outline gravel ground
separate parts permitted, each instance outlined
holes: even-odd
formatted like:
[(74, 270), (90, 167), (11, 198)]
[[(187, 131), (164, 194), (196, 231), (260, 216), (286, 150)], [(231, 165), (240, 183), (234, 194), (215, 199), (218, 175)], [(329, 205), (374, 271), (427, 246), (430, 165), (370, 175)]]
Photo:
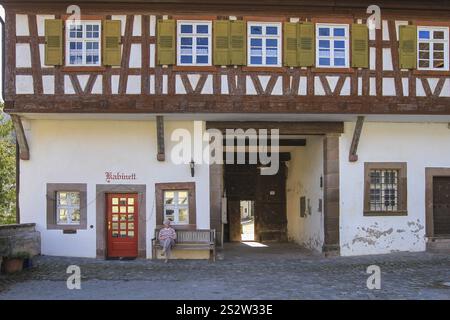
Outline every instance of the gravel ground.
[[(193, 260), (175, 260), (165, 264), (161, 261), (141, 260), (121, 261), (41, 256), (35, 258), (33, 267), (16, 275), (0, 275), (0, 300), (11, 299), (207, 299), (450, 299), (450, 287), (445, 286), (443, 282), (450, 282), (450, 254), (416, 253), (395, 253), (387, 255), (352, 257), (325, 257), (311, 253), (291, 244), (270, 244), (265, 248), (252, 248), (242, 244), (234, 244), (225, 247), (216, 263)], [(69, 274), (65, 272), (69, 265), (78, 265), (81, 270), (81, 290), (68, 290), (66, 283)], [(365, 272), (370, 265), (378, 265), (381, 270), (381, 289), (369, 290), (366, 285), (367, 278), (371, 275)]]

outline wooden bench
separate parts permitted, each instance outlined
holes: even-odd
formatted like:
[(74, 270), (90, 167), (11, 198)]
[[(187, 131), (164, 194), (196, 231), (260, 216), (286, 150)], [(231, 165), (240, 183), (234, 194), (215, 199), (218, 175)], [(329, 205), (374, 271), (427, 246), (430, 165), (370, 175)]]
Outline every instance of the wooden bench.
[[(174, 250), (209, 250), (210, 254), (210, 258), (212, 252), (212, 260), (215, 261), (216, 253), (215, 245), (216, 235), (215, 230), (201, 229), (199, 230), (176, 230), (176, 237), (175, 243)], [(158, 239), (160, 227), (155, 230), (155, 235), (152, 241), (153, 259), (157, 259), (156, 258), (157, 249), (162, 249)]]

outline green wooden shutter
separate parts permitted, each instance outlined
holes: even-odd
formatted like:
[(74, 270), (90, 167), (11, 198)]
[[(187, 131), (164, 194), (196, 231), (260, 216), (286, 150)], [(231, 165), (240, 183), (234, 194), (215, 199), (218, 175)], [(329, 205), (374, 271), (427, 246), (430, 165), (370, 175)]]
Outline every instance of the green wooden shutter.
[(175, 20), (158, 20), (157, 29), (157, 64), (162, 65), (172, 65), (176, 63), (176, 44), (175, 40), (176, 34), (176, 27)]
[(231, 60), (230, 57), (230, 20), (215, 20), (213, 27), (213, 64), (221, 66), (225, 65), (229, 65)]
[(417, 30), (416, 26), (412, 25), (400, 25), (399, 28), (399, 56), (400, 68), (405, 69), (415, 69), (417, 66)]
[(45, 65), (63, 65), (63, 23), (61, 19), (46, 19), (45, 22)]
[(352, 67), (359, 68), (369, 68), (369, 35), (368, 28), (366, 24), (353, 24), (351, 30), (352, 34), (351, 35), (351, 63)]
[(246, 45), (246, 23), (241, 20), (230, 21), (230, 59), (231, 65), (246, 65), (247, 58)]
[(298, 24), (296, 23), (284, 22), (284, 28), (283, 39), (284, 65), (290, 67), (295, 67), (299, 66), (298, 62), (297, 29)]
[(299, 66), (304, 67), (309, 67), (315, 65), (315, 27), (314, 23), (306, 22), (302, 22), (304, 23), (298, 24), (298, 62)]
[(103, 50), (103, 65), (114, 66), (121, 66), (121, 48), (120, 44), (121, 40), (121, 20), (104, 20), (103, 23), (102, 52)]

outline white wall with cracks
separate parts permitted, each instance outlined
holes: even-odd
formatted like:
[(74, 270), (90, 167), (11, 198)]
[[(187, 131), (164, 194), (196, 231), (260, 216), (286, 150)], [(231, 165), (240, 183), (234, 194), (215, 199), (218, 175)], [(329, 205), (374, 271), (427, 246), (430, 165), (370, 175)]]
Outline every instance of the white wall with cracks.
[[(296, 147), (291, 153), (291, 161), (288, 162), (288, 175), (286, 185), (287, 203), (288, 235), (288, 239), (297, 243), (309, 249), (321, 252), (324, 240), (323, 217), (323, 209), (319, 210), (319, 201), (323, 199), (323, 191), (320, 185), (320, 178), (323, 174), (323, 136), (306, 136), (306, 147)], [(300, 217), (300, 197), (305, 196), (306, 209), (306, 213), (304, 217)]]
[[(352, 255), (377, 254), (388, 253), (399, 251), (424, 251), (426, 247), (425, 228), (425, 167), (450, 167), (450, 131), (447, 124), (429, 123), (382, 123), (366, 122), (363, 128), (357, 153), (359, 157), (358, 162), (348, 162), (348, 156), (355, 123), (345, 123), (345, 132), (340, 139), (340, 240), (341, 254), (345, 256)], [(363, 216), (364, 182), (364, 162), (407, 162), (407, 216)]]

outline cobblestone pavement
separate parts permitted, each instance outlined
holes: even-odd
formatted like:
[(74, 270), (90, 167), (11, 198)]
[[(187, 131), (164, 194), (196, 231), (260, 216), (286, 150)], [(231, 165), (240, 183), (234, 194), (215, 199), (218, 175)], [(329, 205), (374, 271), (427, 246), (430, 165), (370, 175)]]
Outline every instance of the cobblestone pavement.
[[(251, 248), (243, 244), (227, 245), (216, 263), (204, 261), (184, 260), (170, 261), (167, 265), (160, 261), (141, 260), (127, 261), (111, 261), (83, 258), (69, 258), (42, 256), (35, 258), (33, 267), (19, 274), (0, 276), (0, 299), (256, 299), (450, 299), (450, 288), (442, 284), (450, 281), (450, 254), (416, 253), (395, 253), (388, 255), (353, 257), (325, 257), (313, 254), (290, 244), (271, 244), (266, 248)], [(66, 268), (73, 264), (80, 266), (82, 275), (81, 290), (68, 290), (66, 286), (67, 277)], [(369, 265), (378, 265), (381, 269), (381, 290), (367, 290), (366, 282), (369, 275), (365, 271)]]

